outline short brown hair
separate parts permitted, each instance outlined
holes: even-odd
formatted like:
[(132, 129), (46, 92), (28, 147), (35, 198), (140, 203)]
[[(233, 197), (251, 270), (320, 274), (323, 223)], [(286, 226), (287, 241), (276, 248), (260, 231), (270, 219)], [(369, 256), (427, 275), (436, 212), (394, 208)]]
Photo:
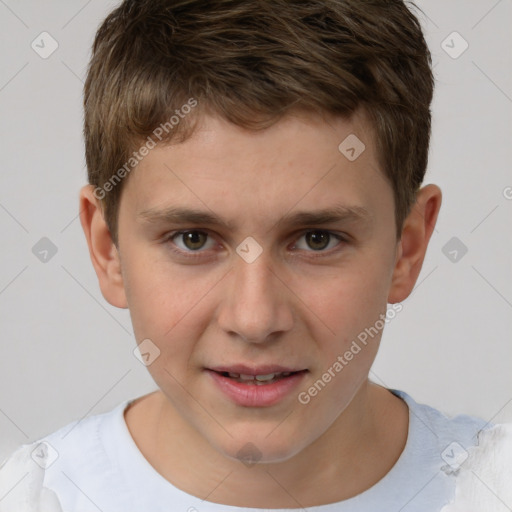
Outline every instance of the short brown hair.
[[(249, 129), (264, 129), (295, 109), (350, 117), (360, 106), (368, 114), (374, 130), (379, 162), (394, 191), (396, 225), (399, 237), (403, 224), (426, 172), (431, 124), (430, 106), (434, 85), (430, 54), (417, 18), (401, 0), (126, 0), (105, 19), (97, 32), (84, 90), (84, 134), (89, 183), (101, 191), (103, 212), (113, 239), (117, 246), (117, 217), (124, 177), (135, 164), (126, 166), (141, 143), (150, 140), (157, 127), (164, 125), (168, 128), (158, 142), (183, 141), (192, 133), (200, 113), (210, 113)], [(183, 105), (191, 104), (196, 101), (194, 111), (171, 126), (169, 121)], [(118, 171), (119, 183), (112, 181)]]

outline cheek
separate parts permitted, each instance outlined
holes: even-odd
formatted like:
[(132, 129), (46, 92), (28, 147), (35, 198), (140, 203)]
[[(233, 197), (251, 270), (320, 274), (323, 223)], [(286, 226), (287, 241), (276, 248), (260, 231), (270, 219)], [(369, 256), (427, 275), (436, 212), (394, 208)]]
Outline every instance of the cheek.
[(315, 314), (309, 314), (311, 337), (315, 340), (317, 347), (318, 365), (306, 386), (301, 389), (298, 397), (299, 407), (308, 411), (308, 417), (315, 418), (324, 417), (324, 422), (315, 426), (319, 434), (326, 424), (333, 422), (352, 400), (360, 387), (366, 380), (377, 353), (382, 332), (386, 310), (387, 287), (382, 268), (362, 273), (341, 274), (326, 281), (320, 292), (309, 294), (307, 302)]
[(391, 273), (390, 268), (386, 265), (362, 265), (338, 269), (337, 273), (332, 273), (313, 280), (302, 279), (301, 283), (297, 282), (299, 287), (298, 295), (302, 298), (310, 313), (310, 327), (314, 332), (314, 338), (318, 340), (330, 340), (327, 344), (337, 351), (356, 338), (361, 332), (375, 324), (381, 314), (385, 313)]
[(141, 257), (133, 261), (133, 265), (127, 265), (125, 279), (132, 324), (137, 342), (148, 339), (158, 347), (159, 355), (147, 368), (157, 384), (166, 388), (175, 384), (173, 376), (180, 382), (187, 378), (187, 371), (197, 366), (197, 361), (192, 361), (199, 348), (198, 344), (211, 321), (214, 310), (213, 298), (216, 287), (220, 285), (223, 275), (221, 271), (210, 271), (198, 276), (198, 267), (180, 268), (165, 261)]
[(319, 365), (315, 369), (314, 375), (303, 392), (301, 406), (307, 401), (306, 406), (313, 416), (323, 415), (329, 421), (333, 421), (352, 399), (362, 383), (366, 380), (377, 353), (381, 336), (385, 323), (382, 316), (386, 313), (388, 289), (391, 277), (391, 258), (378, 260), (370, 255), (342, 268), (319, 279), (309, 282), (310, 286), (302, 288), (304, 303), (309, 306), (310, 336), (315, 340)]
[[(196, 314), (197, 306), (201, 304), (202, 300), (215, 285), (218, 280), (216, 272), (199, 275), (197, 267), (181, 267), (166, 259), (162, 252), (153, 250), (138, 254), (134, 249), (130, 254), (131, 258), (126, 262), (123, 274), (133, 326), (138, 339), (143, 336), (162, 340), (169, 337), (191, 313)], [(197, 326), (201, 321), (199, 316)]]

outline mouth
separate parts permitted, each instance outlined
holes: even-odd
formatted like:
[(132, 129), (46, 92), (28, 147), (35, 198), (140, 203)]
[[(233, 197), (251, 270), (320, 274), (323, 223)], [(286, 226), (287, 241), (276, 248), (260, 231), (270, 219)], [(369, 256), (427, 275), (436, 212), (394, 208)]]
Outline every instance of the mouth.
[(264, 374), (242, 374), (235, 372), (229, 372), (225, 371), (221, 372), (216, 372), (223, 376), (232, 379), (233, 381), (249, 385), (267, 385), (286, 378), (292, 375), (303, 372), (308, 370), (297, 371), (275, 372)]
[(218, 390), (227, 398), (241, 406), (250, 407), (262, 407), (275, 405), (293, 392), (302, 380), (308, 369), (287, 368), (273, 365), (269, 366), (251, 367), (238, 365), (229, 367), (205, 368), (206, 372), (210, 375)]

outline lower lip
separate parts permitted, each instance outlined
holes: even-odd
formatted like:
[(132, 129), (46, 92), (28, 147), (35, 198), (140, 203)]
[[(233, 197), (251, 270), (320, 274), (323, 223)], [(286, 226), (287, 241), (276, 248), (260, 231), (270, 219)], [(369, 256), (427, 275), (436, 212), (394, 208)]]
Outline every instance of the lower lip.
[(246, 384), (224, 376), (217, 372), (210, 370), (206, 370), (212, 377), (214, 381), (222, 392), (235, 403), (241, 406), (250, 407), (263, 407), (275, 405), (292, 392), (302, 380), (306, 372), (305, 370), (280, 379), (268, 384)]

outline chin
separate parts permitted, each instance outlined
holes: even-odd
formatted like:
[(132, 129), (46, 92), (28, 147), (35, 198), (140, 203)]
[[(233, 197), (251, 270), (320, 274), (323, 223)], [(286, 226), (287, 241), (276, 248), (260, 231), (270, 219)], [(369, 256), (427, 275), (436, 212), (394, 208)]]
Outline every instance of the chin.
[(288, 435), (284, 432), (280, 434), (274, 433), (268, 435), (267, 430), (263, 433), (259, 432), (260, 431), (251, 433), (250, 429), (243, 435), (235, 435), (229, 439), (228, 444), (224, 443), (221, 445), (213, 445), (217, 450), (230, 459), (242, 462), (249, 467), (257, 463), (264, 464), (279, 463), (289, 460), (299, 453), (308, 443), (303, 439), (296, 439), (292, 436)]

